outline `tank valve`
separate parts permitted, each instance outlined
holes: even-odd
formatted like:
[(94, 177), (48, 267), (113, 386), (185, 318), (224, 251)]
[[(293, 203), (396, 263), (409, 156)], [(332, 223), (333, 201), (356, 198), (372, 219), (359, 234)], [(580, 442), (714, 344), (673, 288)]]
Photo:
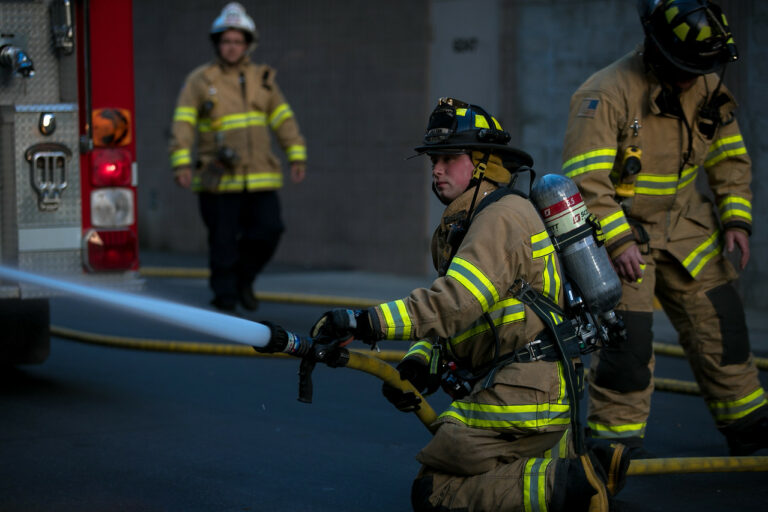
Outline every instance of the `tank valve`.
[(14, 73), (26, 78), (33, 76), (35, 73), (34, 65), (31, 59), (24, 51), (17, 47), (11, 45), (7, 45), (0, 48), (0, 65), (9, 68)]

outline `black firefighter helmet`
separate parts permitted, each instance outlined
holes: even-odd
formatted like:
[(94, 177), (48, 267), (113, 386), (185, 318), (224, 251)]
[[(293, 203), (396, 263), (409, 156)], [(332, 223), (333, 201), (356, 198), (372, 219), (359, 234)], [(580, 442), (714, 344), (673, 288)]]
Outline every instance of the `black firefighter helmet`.
[(525, 152), (508, 145), (510, 134), (503, 130), (499, 122), (481, 107), (451, 98), (440, 98), (430, 117), (424, 137), (424, 144), (413, 149), (420, 154), (451, 154), (475, 151), (500, 156), (507, 171), (514, 172), (523, 166), (530, 167), (534, 164), (532, 157)]
[(675, 68), (694, 75), (701, 75), (717, 71), (728, 63), (738, 59), (737, 50), (725, 16), (719, 6), (707, 0), (638, 0), (637, 4), (640, 17), (647, 40), (651, 42), (662, 56)]

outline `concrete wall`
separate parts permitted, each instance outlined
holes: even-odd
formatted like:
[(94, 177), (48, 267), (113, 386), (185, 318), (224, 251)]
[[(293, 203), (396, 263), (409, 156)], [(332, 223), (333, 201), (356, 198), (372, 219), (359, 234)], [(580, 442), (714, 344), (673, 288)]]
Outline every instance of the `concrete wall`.
[[(404, 0), (373, 3), (350, 0), (330, 3), (294, 0), (242, 1), (256, 23), (262, 41), (252, 56), (255, 61), (268, 63), (278, 70), (277, 80), (294, 111), (308, 143), (308, 178), (300, 185), (287, 184), (282, 193), (284, 218), (287, 230), (274, 262), (295, 266), (349, 268), (396, 272), (423, 272), (425, 268), (427, 180), (420, 161), (403, 162), (422, 132), (429, 110), (427, 98), (428, 2)], [(139, 198), (141, 246), (148, 249), (205, 252), (205, 236), (194, 195), (173, 186), (166, 151), (169, 125), (178, 91), (187, 73), (213, 56), (207, 33), (223, 3), (197, 0), (157, 2), (135, 0), (137, 107), (137, 132), (141, 190)]]
[[(440, 208), (429, 191), (428, 165), (423, 159), (403, 160), (420, 140), (428, 116), (438, 96), (452, 95), (490, 107), (513, 136), (512, 142), (535, 156), (537, 173), (558, 172), (570, 94), (592, 73), (628, 52), (643, 39), (633, 0), (401, 0), (378, 2), (289, 0), (243, 1), (255, 20), (263, 40), (253, 59), (269, 63), (278, 69), (278, 80), (294, 110), (308, 141), (310, 164), (306, 183), (286, 186), (282, 193), (287, 231), (273, 263), (311, 268), (353, 268), (384, 272), (420, 274), (431, 272), (426, 246)], [(166, 155), (168, 127), (178, 89), (186, 73), (212, 55), (206, 32), (224, 2), (167, 0), (163, 2), (134, 0), (136, 39), (137, 120), (141, 191), (139, 199), (141, 244), (144, 248), (204, 253), (206, 241), (193, 195), (172, 186)], [(729, 68), (725, 81), (743, 105), (738, 116), (754, 166), (754, 234), (752, 238), (752, 258), (740, 285), (745, 298), (756, 307), (768, 308), (768, 294), (761, 293), (760, 283), (768, 284), (768, 193), (761, 171), (768, 156), (766, 109), (768, 3), (757, 0), (723, 0), (742, 59)]]

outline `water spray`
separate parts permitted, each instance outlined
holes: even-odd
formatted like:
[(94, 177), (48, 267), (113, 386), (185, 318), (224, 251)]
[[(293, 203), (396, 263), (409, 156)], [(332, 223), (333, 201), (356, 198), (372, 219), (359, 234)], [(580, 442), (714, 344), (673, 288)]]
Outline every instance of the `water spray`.
[(102, 305), (137, 313), (150, 318), (235, 342), (261, 348), (266, 346), (270, 339), (270, 329), (266, 325), (244, 319), (159, 299), (146, 297), (134, 294), (90, 286), (31, 273), (0, 265), (0, 278), (34, 285), (90, 300), (97, 301)]

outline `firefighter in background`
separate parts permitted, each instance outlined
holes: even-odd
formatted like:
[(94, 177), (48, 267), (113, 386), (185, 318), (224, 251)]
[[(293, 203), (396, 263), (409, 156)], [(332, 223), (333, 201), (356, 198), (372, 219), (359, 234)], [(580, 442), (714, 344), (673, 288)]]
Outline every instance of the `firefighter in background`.
[[(518, 278), (525, 278), (536, 291), (563, 306), (559, 260), (538, 212), (527, 198), (515, 193), (487, 198), (509, 182), (519, 166), (532, 165), (531, 156), (508, 145), (509, 135), (482, 107), (442, 98), (430, 117), (423, 144), (415, 150), (432, 158), (433, 191), (447, 207), (433, 238), (432, 251), (438, 276), (429, 289), (415, 289), (409, 296), (365, 310), (334, 309), (321, 317), (312, 329), (313, 338), (328, 336), (337, 340), (351, 336), (370, 343), (380, 339), (417, 340), (398, 367), (402, 378), (410, 380), (419, 391), (434, 391), (440, 384), (440, 371), (434, 368), (445, 356), (460, 365), (468, 384), (461, 395), (452, 387), (453, 404), (438, 418), (435, 437), (416, 457), (423, 465), (412, 487), (412, 502), (415, 510), (586, 510), (593, 499), (607, 507), (608, 494), (620, 490), (630, 460), (622, 447), (603, 447), (594, 453), (575, 458), (569, 426), (570, 401), (565, 389), (564, 367), (541, 319), (526, 305), (514, 298), (511, 288)], [(411, 411), (418, 407), (419, 397), (385, 385), (383, 393), (400, 410)]]
[[(732, 455), (745, 455), (768, 446), (768, 406), (751, 353), (742, 303), (733, 284), (738, 275), (721, 251), (739, 249), (742, 270), (749, 259), (749, 236), (751, 232), (751, 165), (735, 116), (736, 102), (721, 80), (726, 64), (738, 58), (726, 18), (718, 6), (705, 0), (639, 0), (638, 8), (646, 36), (644, 45), (590, 77), (573, 95), (564, 146), (563, 173), (577, 183), (590, 211), (600, 218), (608, 249), (623, 284), (623, 295), (618, 308), (628, 330), (628, 342), (608, 347), (593, 357), (589, 383), (588, 433), (596, 440), (620, 441), (642, 456), (649, 456), (642, 446), (653, 388), (652, 318), (654, 293), (674, 326), (716, 425), (726, 439)], [(694, 182), (699, 172), (704, 172), (717, 207), (697, 190)]]
[[(297, 184), (304, 179), (306, 166), (306, 147), (293, 113), (275, 81), (275, 71), (268, 66), (251, 62), (247, 53), (258, 43), (255, 24), (239, 3), (233, 2), (226, 5), (213, 23), (210, 33), (217, 57), (214, 61), (197, 68), (187, 77), (178, 99), (173, 119), (170, 158), (177, 184), (198, 193), (201, 214), (208, 231), (210, 286), (214, 294), (212, 305), (223, 311), (235, 311), (238, 301), (245, 309), (254, 310), (259, 306), (253, 292), (253, 283), (258, 274), (274, 254), (284, 228), (277, 191), (284, 184), (280, 161), (271, 152), (270, 130), (274, 133), (290, 164), (292, 181)], [(196, 159), (192, 157), (197, 135)]]

